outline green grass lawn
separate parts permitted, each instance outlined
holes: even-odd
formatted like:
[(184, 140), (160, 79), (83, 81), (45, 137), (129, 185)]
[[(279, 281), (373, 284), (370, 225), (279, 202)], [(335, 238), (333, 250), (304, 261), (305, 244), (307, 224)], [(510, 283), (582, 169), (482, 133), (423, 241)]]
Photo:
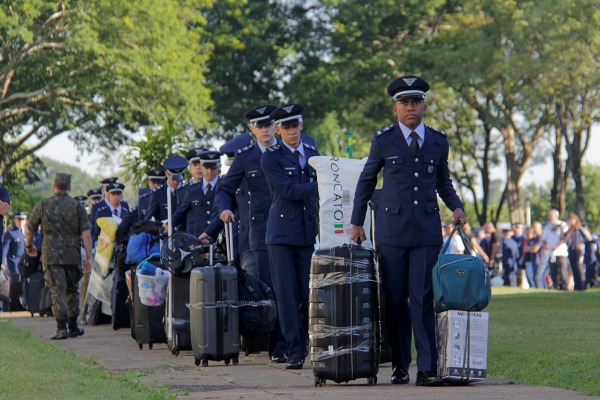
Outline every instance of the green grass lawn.
[(581, 292), (563, 292), (543, 290), (528, 290), (504, 287), (494, 287), (492, 300), (486, 311), (490, 312), (488, 358), (488, 375), (507, 378), (530, 384), (563, 388), (600, 396), (600, 289)]
[(93, 360), (79, 357), (56, 346), (49, 344), (46, 340), (31, 333), (23, 331), (11, 324), (7, 318), (0, 321), (0, 399), (90, 399), (106, 400), (113, 399), (168, 399), (175, 398), (165, 389), (151, 389), (135, 381), (136, 372), (113, 377), (107, 370), (93, 364)]
[[(525, 290), (512, 288), (494, 287), (492, 300), (487, 310), (490, 314), (488, 358), (488, 375), (536, 385), (550, 386), (573, 390), (593, 395), (600, 395), (600, 290), (572, 293), (541, 290)], [(163, 399), (174, 398), (175, 393), (164, 389), (154, 390), (136, 382), (137, 371), (114, 377), (106, 370), (95, 365), (92, 360), (79, 357), (50, 344), (44, 339), (14, 327), (8, 320), (0, 320), (0, 398), (38, 399), (42, 398), (89, 399)]]

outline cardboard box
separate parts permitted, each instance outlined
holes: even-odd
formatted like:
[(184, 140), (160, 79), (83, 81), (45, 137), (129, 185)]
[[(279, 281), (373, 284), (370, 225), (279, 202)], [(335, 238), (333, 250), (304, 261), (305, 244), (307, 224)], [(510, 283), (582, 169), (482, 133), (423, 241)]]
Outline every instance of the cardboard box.
[[(436, 329), (438, 357), (438, 375), (447, 381), (465, 381), (469, 382), (480, 381), (486, 379), (489, 312), (469, 312), (452, 310), (437, 314)], [(469, 324), (469, 333), (467, 337), (467, 328)]]

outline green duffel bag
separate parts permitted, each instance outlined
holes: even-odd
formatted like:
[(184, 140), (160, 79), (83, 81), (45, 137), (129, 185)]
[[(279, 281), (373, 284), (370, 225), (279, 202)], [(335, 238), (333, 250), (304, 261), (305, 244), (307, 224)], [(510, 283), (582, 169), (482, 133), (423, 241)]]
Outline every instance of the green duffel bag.
[[(491, 298), (491, 289), (489, 269), (479, 255), (474, 256), (471, 244), (461, 224), (457, 224), (449, 236), (442, 249), (432, 273), (432, 279), (434, 299), (434, 311), (438, 313), (450, 310), (471, 311), (481, 311), (488, 305)], [(445, 254), (452, 238), (457, 230), (469, 254)]]

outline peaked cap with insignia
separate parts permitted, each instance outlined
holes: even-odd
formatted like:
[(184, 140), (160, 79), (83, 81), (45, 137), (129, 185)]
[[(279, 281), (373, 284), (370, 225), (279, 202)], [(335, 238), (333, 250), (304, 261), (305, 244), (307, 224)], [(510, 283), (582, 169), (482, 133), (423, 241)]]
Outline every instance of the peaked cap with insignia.
[(217, 168), (221, 166), (220, 159), (222, 153), (212, 150), (208, 150), (201, 153), (200, 157), (200, 161), (203, 166), (211, 168)]
[(270, 114), (270, 118), (274, 120), (275, 125), (284, 127), (297, 123), (304, 121), (302, 120), (302, 113), (305, 107), (301, 104), (295, 103), (291, 103), (280, 107), (276, 109)]
[(87, 196), (83, 195), (78, 195), (80, 196), (75, 196), (74, 199), (84, 202), (85, 202), (86, 199), (87, 201)]
[(186, 154), (185, 158), (190, 162), (195, 162), (200, 161), (201, 155), (204, 152), (208, 150), (209, 149), (203, 148), (196, 148), (189, 150)]
[(278, 106), (271, 104), (266, 104), (251, 109), (247, 111), (244, 115), (244, 117), (249, 119), (249, 124), (252, 126), (267, 126), (273, 124), (273, 120), (270, 115)]
[(122, 193), (125, 187), (125, 185), (121, 183), (117, 182), (114, 182), (107, 185), (106, 189), (108, 193)]
[(187, 160), (183, 157), (178, 155), (171, 155), (164, 160), (163, 166), (165, 170), (169, 172), (172, 179), (176, 181), (183, 181), (183, 176), (182, 172), (187, 168), (189, 164)]
[(111, 178), (106, 178), (100, 181), (103, 185), (108, 185), (108, 184), (116, 182), (118, 179), (118, 177), (109, 177)]
[(161, 181), (165, 179), (165, 170), (161, 168), (158, 168), (154, 169), (148, 169), (146, 172), (147, 178), (151, 180), (161, 180)]
[(28, 215), (29, 214), (25, 211), (19, 211), (14, 214), (14, 218), (21, 219), (26, 219)]
[(430, 87), (427, 81), (414, 75), (407, 75), (398, 78), (391, 82), (387, 88), (388, 94), (393, 97), (394, 102), (395, 101), (412, 98), (423, 99), (427, 96), (425, 94), (429, 89)]
[(99, 188), (97, 189), (90, 189), (87, 193), (88, 198), (93, 199), (99, 199), (102, 197), (102, 193), (100, 189)]

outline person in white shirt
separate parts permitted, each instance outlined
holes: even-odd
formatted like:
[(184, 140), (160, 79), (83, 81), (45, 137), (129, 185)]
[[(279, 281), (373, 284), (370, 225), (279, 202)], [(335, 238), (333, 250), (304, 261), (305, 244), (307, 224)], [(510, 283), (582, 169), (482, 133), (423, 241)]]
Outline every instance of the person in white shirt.
[[(449, 245), (446, 251), (446, 254), (465, 254), (465, 246), (461, 237), (457, 232), (452, 237)], [(448, 238), (454, 227), (454, 223), (450, 222), (445, 225), (444, 243)]]
[(565, 234), (568, 229), (567, 224), (559, 218), (559, 211), (555, 209), (551, 209), (548, 213), (548, 221), (544, 228), (541, 238), (543, 248), (550, 252), (549, 266), (550, 268), (550, 276), (553, 282), (552, 287), (558, 290), (567, 290), (568, 268), (568, 250), (565, 241)]

